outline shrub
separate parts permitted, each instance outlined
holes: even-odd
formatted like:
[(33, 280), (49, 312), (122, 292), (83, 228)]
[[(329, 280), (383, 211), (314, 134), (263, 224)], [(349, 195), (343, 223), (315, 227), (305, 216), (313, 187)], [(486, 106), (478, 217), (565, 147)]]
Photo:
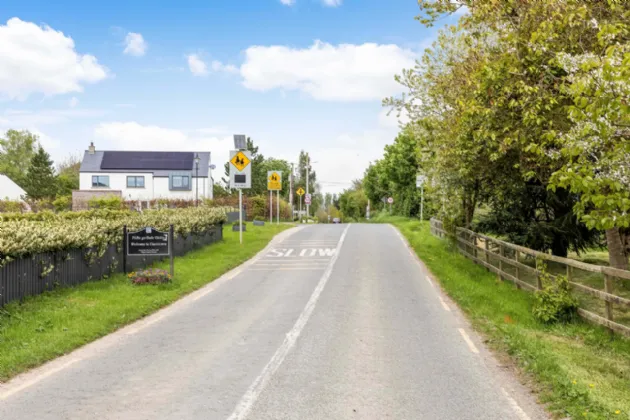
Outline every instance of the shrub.
[(88, 205), (90, 209), (102, 209), (119, 210), (123, 208), (123, 202), (122, 198), (117, 196), (111, 195), (112, 196), (98, 197), (93, 197), (88, 201)]
[(576, 299), (570, 293), (570, 284), (565, 276), (559, 275), (553, 280), (543, 264), (542, 273), (540, 274), (543, 285), (543, 290), (535, 292), (535, 299), (532, 311), (535, 318), (539, 321), (546, 324), (561, 323), (572, 322), (575, 318), (578, 306)]
[(166, 270), (158, 269), (151, 268), (151, 269), (140, 270), (140, 271), (129, 273), (128, 276), (132, 283), (137, 285), (148, 284), (160, 284), (169, 283), (172, 279), (170, 274)]
[(59, 196), (52, 203), (55, 210), (55, 211), (60, 212), (71, 210), (72, 204), (72, 196)]
[(0, 200), (0, 213), (6, 213), (21, 212), (23, 209), (23, 203), (19, 201), (7, 200)]
[[(259, 217), (265, 217), (268, 213), (268, 198), (261, 196), (257, 196), (255, 197), (251, 197), (249, 201), (250, 201), (251, 210), (250, 217), (254, 218)], [(275, 210), (275, 205), (276, 205), (274, 196), (274, 212)]]

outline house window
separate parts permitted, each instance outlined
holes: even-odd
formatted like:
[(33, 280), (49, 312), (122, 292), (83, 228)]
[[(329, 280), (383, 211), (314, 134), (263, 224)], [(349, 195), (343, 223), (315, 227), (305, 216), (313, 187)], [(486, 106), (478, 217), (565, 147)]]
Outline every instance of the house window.
[(190, 176), (186, 175), (173, 175), (172, 177), (171, 190), (190, 190)]
[(92, 176), (92, 187), (95, 188), (108, 188), (109, 186), (109, 176)]
[(145, 177), (143, 176), (127, 176), (127, 187), (130, 188), (144, 188), (145, 186)]

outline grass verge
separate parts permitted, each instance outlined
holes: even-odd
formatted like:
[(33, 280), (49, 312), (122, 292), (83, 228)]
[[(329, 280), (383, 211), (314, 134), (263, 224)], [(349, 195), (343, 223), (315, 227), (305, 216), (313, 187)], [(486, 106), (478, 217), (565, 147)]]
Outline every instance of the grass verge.
[[(0, 381), (5, 381), (20, 373), (73, 350), (153, 312), (208, 283), (247, 260), (263, 249), (276, 234), (290, 227), (286, 224), (258, 227), (248, 226), (248, 231), (244, 233), (244, 245), (239, 244), (238, 232), (231, 232), (231, 224), (224, 227), (224, 241), (192, 252), (175, 260), (175, 277), (170, 284), (151, 286), (133, 286), (125, 276), (120, 274), (105, 280), (86, 283), (74, 288), (64, 288), (26, 299), (24, 303), (12, 303), (0, 309)], [(167, 269), (167, 262), (156, 266)]]
[(384, 217), (377, 221), (391, 223), (400, 229), (419, 256), (439, 281), (445, 291), (467, 315), (476, 329), (486, 336), (489, 346), (503, 354), (508, 354), (519, 368), (530, 375), (539, 393), (540, 400), (558, 417), (597, 419), (630, 418), (630, 341), (619, 337), (612, 339), (607, 330), (578, 321), (574, 324), (549, 326), (538, 323), (531, 314), (533, 294), (517, 289), (510, 283), (497, 281), (496, 275), (458, 254), (450, 242), (431, 236), (429, 223), (397, 217)]

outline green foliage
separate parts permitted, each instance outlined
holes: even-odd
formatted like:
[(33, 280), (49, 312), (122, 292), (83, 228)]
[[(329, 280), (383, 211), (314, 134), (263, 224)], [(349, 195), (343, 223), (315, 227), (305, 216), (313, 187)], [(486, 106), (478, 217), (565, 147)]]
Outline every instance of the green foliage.
[[(255, 219), (257, 217), (265, 218), (269, 215), (268, 212), (268, 197), (262, 196), (257, 196), (255, 197), (250, 197), (249, 201), (251, 208), (249, 212), (250, 216)], [(274, 209), (275, 207), (275, 199), (274, 201)]]
[(87, 212), (70, 212), (55, 214), (50, 212), (36, 214), (32, 216), (23, 215), (7, 218), (2, 214), (0, 221), (0, 265), (9, 260), (43, 252), (61, 251), (71, 249), (95, 248), (97, 253), (102, 253), (109, 244), (121, 244), (123, 226), (127, 225), (130, 230), (136, 230), (148, 226), (164, 231), (168, 230), (170, 225), (174, 225), (175, 233), (184, 237), (192, 233), (201, 234), (210, 226), (227, 221), (224, 210), (192, 207), (185, 209), (148, 210), (143, 213), (123, 211), (98, 210)]
[(23, 203), (19, 201), (5, 200), (0, 200), (0, 213), (6, 213), (21, 212), (24, 208)]
[(121, 197), (113, 195), (107, 196), (97, 196), (93, 197), (88, 201), (88, 205), (90, 209), (100, 209), (119, 210), (123, 208), (123, 200)]
[(32, 157), (35, 155), (38, 137), (28, 131), (7, 130), (4, 138), (0, 137), (0, 173), (5, 174), (17, 184), (24, 189), (26, 189), (28, 176), (28, 172)]
[(68, 196), (71, 195), (73, 190), (78, 190), (80, 186), (80, 172), (81, 158), (78, 156), (71, 155), (57, 165), (57, 194), (64, 196)]
[(28, 171), (28, 179), (26, 180), (25, 189), (29, 198), (36, 199), (50, 198), (56, 196), (57, 186), (54, 173), (53, 163), (48, 153), (40, 145), (35, 153), (32, 157)]
[(60, 212), (67, 211), (71, 210), (72, 206), (72, 196), (70, 195), (59, 195), (52, 203), (54, 207), (55, 211)]
[(366, 209), (368, 200), (363, 189), (349, 189), (344, 191), (340, 196), (339, 200), (340, 210), (345, 219), (352, 218), (356, 219), (365, 217)]
[(544, 265), (540, 275), (543, 285), (543, 290), (536, 291), (532, 311), (535, 318), (539, 321), (546, 324), (561, 323), (565, 323), (573, 321), (576, 317), (577, 313), (578, 303), (574, 297), (570, 294), (570, 285), (566, 277), (561, 275), (556, 276), (555, 281), (545, 269)]

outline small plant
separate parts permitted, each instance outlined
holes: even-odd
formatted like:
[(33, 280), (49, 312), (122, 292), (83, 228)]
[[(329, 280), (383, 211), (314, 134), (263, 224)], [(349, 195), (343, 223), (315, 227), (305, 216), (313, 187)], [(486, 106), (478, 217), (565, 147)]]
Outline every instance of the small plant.
[(166, 270), (158, 269), (151, 268), (151, 269), (140, 270), (140, 271), (129, 273), (128, 276), (132, 283), (137, 285), (148, 284), (162, 284), (171, 282), (172, 278), (170, 274)]
[(60, 212), (67, 211), (71, 210), (72, 204), (72, 197), (70, 196), (58, 196), (52, 203), (54, 207), (55, 211)]
[(570, 285), (566, 276), (558, 275), (554, 280), (546, 270), (546, 266), (543, 263), (540, 276), (543, 286), (543, 290), (535, 292), (535, 299), (532, 311), (535, 318), (539, 321), (546, 324), (561, 323), (567, 323), (573, 321), (575, 318), (578, 306), (578, 301), (570, 294)]

